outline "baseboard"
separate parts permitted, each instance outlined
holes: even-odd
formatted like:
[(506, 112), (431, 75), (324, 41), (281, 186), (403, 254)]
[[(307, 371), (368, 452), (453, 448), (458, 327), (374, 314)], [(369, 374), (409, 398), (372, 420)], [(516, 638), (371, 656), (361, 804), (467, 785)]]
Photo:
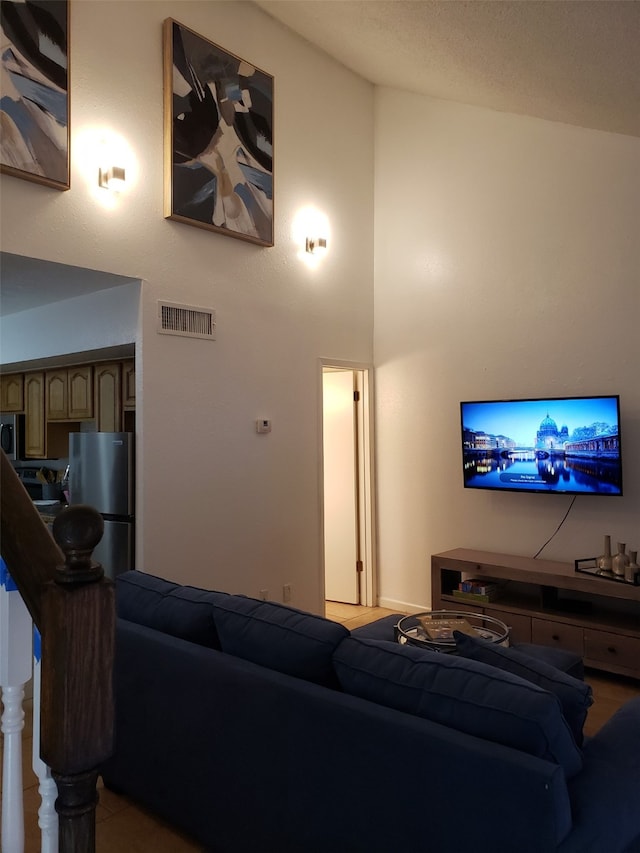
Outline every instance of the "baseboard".
[(378, 602), (378, 606), (386, 609), (390, 609), (396, 612), (410, 614), (428, 611), (432, 608), (425, 605), (418, 605), (396, 600), (381, 597)]

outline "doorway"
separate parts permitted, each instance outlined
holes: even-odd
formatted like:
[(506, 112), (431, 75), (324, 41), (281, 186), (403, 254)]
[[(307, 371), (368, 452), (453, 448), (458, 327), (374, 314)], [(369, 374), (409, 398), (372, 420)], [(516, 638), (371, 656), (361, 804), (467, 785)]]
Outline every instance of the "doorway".
[(374, 606), (376, 597), (375, 585), (374, 554), (372, 416), (372, 398), (369, 366), (321, 360), (322, 384), (322, 457), (324, 573), (325, 600), (348, 604)]

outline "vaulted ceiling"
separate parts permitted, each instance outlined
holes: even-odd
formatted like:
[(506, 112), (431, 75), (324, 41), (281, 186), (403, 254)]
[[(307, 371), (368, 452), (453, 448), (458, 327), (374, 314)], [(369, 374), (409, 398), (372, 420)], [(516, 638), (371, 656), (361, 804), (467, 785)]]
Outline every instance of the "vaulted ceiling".
[(358, 74), (375, 84), (399, 88), (436, 97), (605, 131), (640, 136), (640, 2), (636, 0), (256, 0), (262, 9)]

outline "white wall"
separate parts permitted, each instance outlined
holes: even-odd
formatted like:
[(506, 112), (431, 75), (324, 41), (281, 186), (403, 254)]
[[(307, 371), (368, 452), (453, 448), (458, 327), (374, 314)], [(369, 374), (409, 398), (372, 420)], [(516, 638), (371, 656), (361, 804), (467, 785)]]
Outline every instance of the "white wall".
[(640, 240), (640, 140), (445, 102), (388, 89), (376, 91), (375, 242), (375, 331), (380, 567), (380, 592), (384, 603), (430, 604), (429, 554), (459, 546), (532, 556), (555, 531), (570, 503), (570, 497), (466, 491), (462, 485), (459, 421), (459, 400), (620, 393), (625, 472), (624, 498), (578, 497), (569, 518), (540, 557), (570, 561), (602, 553), (603, 534), (640, 548), (640, 387), (637, 344), (640, 321)]
[[(137, 369), (141, 371), (137, 416), (140, 486), (138, 512), (144, 570), (196, 584), (252, 594), (266, 587), (281, 600), (283, 583), (293, 584), (292, 604), (319, 611), (322, 597), (319, 466), (318, 357), (372, 362), (373, 198), (373, 88), (325, 57), (249, 3), (153, 2), (137, 3), (96, 0), (71, 5), (71, 43), (72, 189), (64, 194), (2, 175), (2, 248), (7, 251), (134, 277), (143, 280)], [(162, 20), (168, 16), (275, 75), (275, 248), (267, 249), (163, 219)], [(216, 308), (218, 325), (215, 343), (155, 334), (157, 299)], [(314, 205), (330, 219), (329, 251), (322, 266), (309, 268), (293, 235), (296, 213), (306, 205)], [(127, 191), (115, 200), (97, 187), (99, 141), (115, 131), (129, 146)], [(272, 418), (272, 434), (256, 435), (255, 418)]]
[(0, 318), (0, 364), (8, 364), (112, 347), (133, 343), (138, 339), (138, 318), (141, 286), (138, 281), (115, 288), (102, 290), (92, 294), (61, 301), (30, 310)]
[[(599, 553), (604, 533), (639, 546), (640, 384), (636, 377), (640, 303), (637, 225), (640, 215), (640, 141), (443, 102), (386, 89), (374, 89), (247, 3), (155, 2), (136, 3), (93, 1), (72, 4), (72, 189), (64, 193), (0, 175), (1, 250), (123, 275), (142, 280), (137, 348), (141, 551), (145, 570), (193, 583), (252, 594), (265, 587), (278, 599), (284, 582), (293, 585), (293, 604), (317, 610), (321, 608), (318, 358), (376, 364), (380, 592), (384, 601), (429, 604), (429, 554), (459, 545), (532, 555), (553, 532), (568, 507), (569, 498), (465, 492), (460, 471), (458, 404), (461, 399), (589, 393), (621, 393), (625, 452), (625, 498), (578, 498), (566, 523), (541, 556), (570, 560)], [(275, 75), (276, 246), (266, 249), (163, 219), (161, 21), (170, 16)], [(214, 343), (155, 334), (157, 299), (214, 307), (219, 319)], [(308, 267), (292, 235), (297, 211), (312, 204), (330, 218), (329, 252), (322, 266)], [(117, 200), (97, 187), (99, 141), (115, 132), (129, 145), (128, 188)], [(253, 432), (256, 417), (272, 418), (273, 432), (263, 437)], [(109, 337), (102, 312), (94, 312), (95, 338)], [(373, 346), (373, 262), (375, 266), (375, 354)], [(376, 244), (373, 248), (374, 137)], [(61, 352), (86, 348), (67, 342)]]

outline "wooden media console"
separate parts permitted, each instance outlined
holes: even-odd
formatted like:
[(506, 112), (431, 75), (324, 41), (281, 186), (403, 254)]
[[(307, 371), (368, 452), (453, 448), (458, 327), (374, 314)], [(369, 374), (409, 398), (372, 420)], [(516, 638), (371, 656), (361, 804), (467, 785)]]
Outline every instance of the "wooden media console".
[[(640, 587), (606, 578), (594, 577), (575, 571), (573, 564), (459, 548), (431, 556), (432, 608), (479, 612), (498, 618), (509, 625), (511, 640), (561, 647), (582, 655), (586, 666), (640, 679)], [(458, 598), (454, 593), (460, 581), (473, 578), (496, 584), (495, 597), (488, 601)]]

